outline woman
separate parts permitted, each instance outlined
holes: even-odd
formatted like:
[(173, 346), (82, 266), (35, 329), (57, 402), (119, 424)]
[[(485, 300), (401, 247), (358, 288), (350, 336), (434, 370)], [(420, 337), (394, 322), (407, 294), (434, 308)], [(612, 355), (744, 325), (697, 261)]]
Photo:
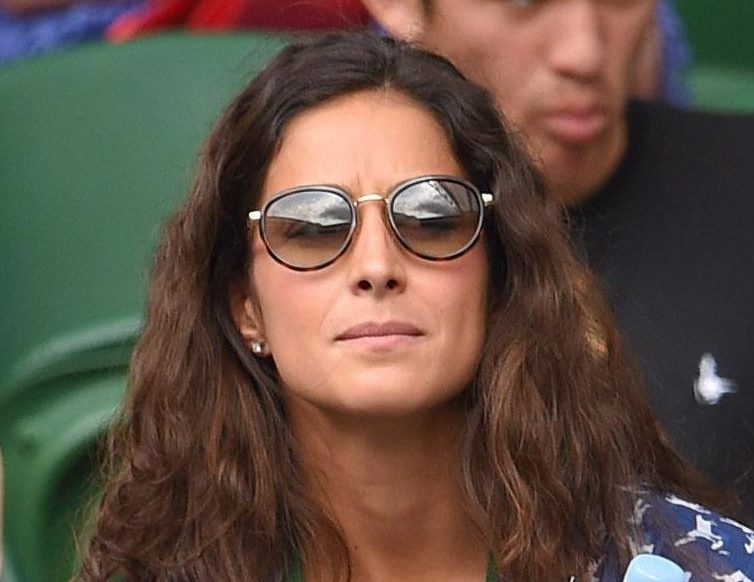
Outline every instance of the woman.
[(231, 104), (206, 142), (192, 195), (166, 228), (150, 287), (145, 332), (134, 355), (127, 404), (110, 438), (108, 479), (81, 572), (81, 579), (172, 580), (519, 580), (616, 579), (637, 550), (663, 552), (691, 572), (728, 574), (738, 568), (697, 539), (674, 545), (686, 532), (680, 511), (698, 514), (684, 498), (714, 504), (716, 495), (673, 452), (660, 433), (622, 355), (616, 332), (586, 271), (570, 253), (557, 210), (548, 205), (542, 181), (498, 117), (488, 93), (466, 81), (448, 62), (409, 46), (365, 34), (343, 33), (287, 48)]

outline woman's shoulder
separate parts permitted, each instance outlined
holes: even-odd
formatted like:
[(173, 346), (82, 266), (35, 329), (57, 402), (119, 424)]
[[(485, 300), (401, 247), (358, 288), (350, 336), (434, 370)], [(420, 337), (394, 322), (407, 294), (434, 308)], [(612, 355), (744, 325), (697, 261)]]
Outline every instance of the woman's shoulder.
[(637, 496), (635, 518), (643, 537), (635, 549), (637, 553), (650, 553), (662, 555), (674, 561), (687, 572), (687, 581), (720, 580), (726, 582), (752, 582), (754, 578), (754, 531), (748, 527), (705, 507), (671, 494), (649, 493)]

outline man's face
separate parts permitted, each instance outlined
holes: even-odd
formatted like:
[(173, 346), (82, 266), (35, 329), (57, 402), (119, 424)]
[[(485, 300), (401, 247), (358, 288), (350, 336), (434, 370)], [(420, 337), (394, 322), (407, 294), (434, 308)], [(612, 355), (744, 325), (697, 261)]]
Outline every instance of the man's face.
[(532, 153), (543, 162), (545, 172), (557, 195), (567, 201), (586, 197), (603, 184), (620, 161), (625, 150), (626, 131), (624, 119), (624, 108), (631, 89), (638, 55), (652, 28), (655, 0), (433, 0), (428, 9), (420, 1), (414, 11), (414, 23), (410, 25), (404, 11), (404, 25), (385, 24), (399, 35), (412, 37), (426, 47), (447, 57), (468, 76), (492, 92), (505, 115), (525, 133)]

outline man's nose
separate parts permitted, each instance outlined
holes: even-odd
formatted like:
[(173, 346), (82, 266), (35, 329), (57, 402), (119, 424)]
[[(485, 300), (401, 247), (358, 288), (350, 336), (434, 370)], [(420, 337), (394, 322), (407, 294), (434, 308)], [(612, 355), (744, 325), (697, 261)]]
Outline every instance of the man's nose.
[(550, 65), (558, 74), (578, 80), (587, 81), (595, 79), (602, 73), (606, 52), (604, 22), (599, 3), (603, 0), (567, 0), (562, 2), (556, 17), (553, 21), (553, 29), (549, 43), (549, 57)]

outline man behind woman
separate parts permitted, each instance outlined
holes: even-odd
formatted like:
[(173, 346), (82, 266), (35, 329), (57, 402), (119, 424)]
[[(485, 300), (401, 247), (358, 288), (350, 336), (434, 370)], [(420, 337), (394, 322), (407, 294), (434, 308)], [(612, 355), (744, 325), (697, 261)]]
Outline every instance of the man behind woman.
[(572, 238), (604, 284), (619, 324), (639, 362), (650, 403), (674, 444), (714, 481), (736, 486), (742, 497), (742, 516), (754, 522), (754, 360), (754, 264), (750, 257), (754, 244), (754, 149), (754, 116), (718, 115), (680, 110), (666, 105), (629, 101), (654, 31), (655, 0), (501, 0), (363, 0), (372, 14), (392, 36), (412, 40), (450, 59), (466, 75), (489, 89), (501, 110), (525, 138), (530, 152), (538, 159), (555, 198), (567, 204)]

